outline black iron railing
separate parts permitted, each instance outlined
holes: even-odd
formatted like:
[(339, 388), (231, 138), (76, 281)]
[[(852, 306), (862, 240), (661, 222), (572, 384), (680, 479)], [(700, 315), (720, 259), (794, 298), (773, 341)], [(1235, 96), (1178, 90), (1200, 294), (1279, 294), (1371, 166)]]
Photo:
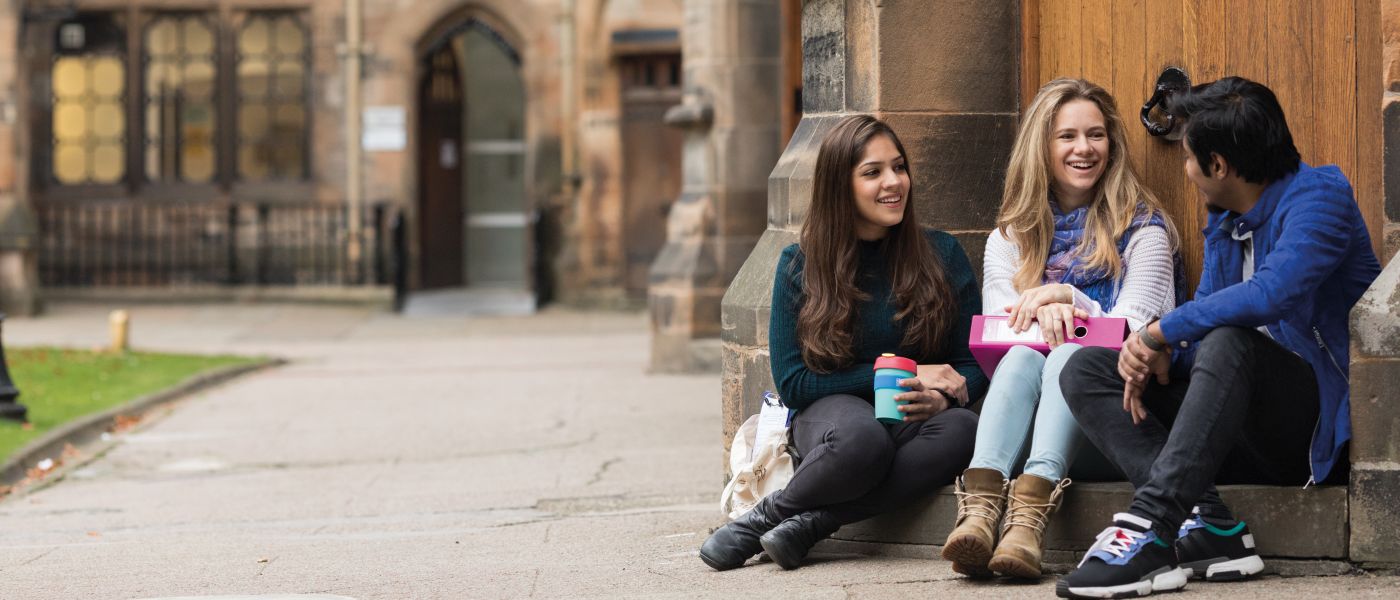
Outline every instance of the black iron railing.
[(39, 267), (41, 284), (50, 287), (170, 287), (212, 285), (386, 285), (393, 282), (388, 207), (382, 204), (371, 205), (362, 224), (362, 251), (357, 260), (348, 255), (348, 228), (344, 207), (248, 203), (196, 204), (114, 202), (108, 203), (54, 204), (37, 207), (40, 224)]

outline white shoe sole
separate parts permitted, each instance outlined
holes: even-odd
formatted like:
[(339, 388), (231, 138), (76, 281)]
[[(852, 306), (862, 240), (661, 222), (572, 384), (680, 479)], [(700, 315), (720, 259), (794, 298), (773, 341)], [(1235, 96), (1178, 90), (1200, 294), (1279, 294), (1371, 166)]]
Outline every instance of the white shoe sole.
[(1085, 598), (1123, 598), (1147, 596), (1154, 592), (1162, 592), (1179, 590), (1185, 587), (1191, 570), (1178, 568), (1155, 575), (1151, 580), (1145, 580), (1117, 586), (1099, 587), (1065, 588), (1072, 597)]
[(1243, 579), (1249, 576), (1259, 574), (1264, 568), (1264, 563), (1259, 556), (1255, 555), (1237, 559), (1218, 562), (1208, 565), (1203, 575), (1198, 570), (1190, 568), (1185, 569), (1188, 573), (1188, 577), (1203, 577), (1207, 581), (1233, 581)]

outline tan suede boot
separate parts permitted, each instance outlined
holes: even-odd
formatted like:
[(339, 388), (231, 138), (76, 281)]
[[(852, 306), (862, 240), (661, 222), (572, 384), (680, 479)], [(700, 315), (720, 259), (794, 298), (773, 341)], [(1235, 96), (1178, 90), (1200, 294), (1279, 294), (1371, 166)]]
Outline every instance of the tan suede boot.
[(1001, 473), (993, 469), (971, 468), (955, 481), (955, 493), (958, 499), (958, 516), (955, 528), (948, 537), (942, 550), (942, 558), (951, 562), (955, 572), (974, 577), (989, 577), (993, 575), (988, 566), (1007, 497), (1008, 482)]
[(988, 565), (992, 571), (1014, 577), (1025, 578), (1038, 578), (1042, 575), (1041, 567), (1044, 533), (1053, 512), (1057, 509), (1065, 489), (1072, 482), (1066, 478), (1057, 483), (1030, 474), (1022, 474), (1012, 483), (1007, 514), (1001, 530), (1002, 537)]

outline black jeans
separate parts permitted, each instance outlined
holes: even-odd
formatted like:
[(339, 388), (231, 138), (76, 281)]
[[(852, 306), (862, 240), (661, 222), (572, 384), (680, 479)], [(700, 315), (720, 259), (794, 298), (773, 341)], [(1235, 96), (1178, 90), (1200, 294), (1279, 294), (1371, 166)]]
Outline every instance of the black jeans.
[(785, 518), (820, 507), (832, 512), (841, 524), (853, 523), (910, 503), (951, 482), (970, 462), (975, 440), (976, 414), (964, 408), (950, 408), (923, 422), (883, 425), (875, 419), (871, 403), (853, 395), (833, 395), (820, 399), (794, 416), (792, 434), (801, 459), (788, 485), (775, 498), (777, 510)]
[(1310, 477), (1310, 444), (1319, 413), (1318, 387), (1311, 365), (1255, 329), (1223, 326), (1209, 333), (1199, 344), (1189, 380), (1175, 380), (1164, 386), (1150, 380), (1143, 399), (1150, 416), (1140, 425), (1134, 425), (1122, 402), (1124, 383), (1117, 371), (1118, 353), (1104, 348), (1086, 348), (1074, 355), (1061, 373), (1061, 386), (1070, 407), (1088, 438), (1125, 474), (1136, 489), (1129, 512), (1151, 520), (1161, 539), (1174, 540), (1176, 529), (1197, 503), (1207, 512), (1229, 514), (1212, 483), (1252, 483), (1278, 485), (1303, 485)]

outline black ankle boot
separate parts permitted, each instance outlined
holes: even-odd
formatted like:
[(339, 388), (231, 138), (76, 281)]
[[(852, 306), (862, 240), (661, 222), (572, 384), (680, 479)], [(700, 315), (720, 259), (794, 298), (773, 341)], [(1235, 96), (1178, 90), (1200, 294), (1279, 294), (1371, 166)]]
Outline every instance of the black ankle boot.
[(711, 568), (722, 571), (738, 567), (762, 550), (759, 538), (783, 520), (774, 506), (776, 492), (762, 499), (754, 508), (716, 530), (703, 544), (698, 555)]
[(832, 513), (820, 509), (802, 513), (787, 519), (761, 536), (760, 543), (764, 551), (779, 565), (785, 569), (793, 569), (798, 567), (814, 545), (834, 533), (841, 525)]

